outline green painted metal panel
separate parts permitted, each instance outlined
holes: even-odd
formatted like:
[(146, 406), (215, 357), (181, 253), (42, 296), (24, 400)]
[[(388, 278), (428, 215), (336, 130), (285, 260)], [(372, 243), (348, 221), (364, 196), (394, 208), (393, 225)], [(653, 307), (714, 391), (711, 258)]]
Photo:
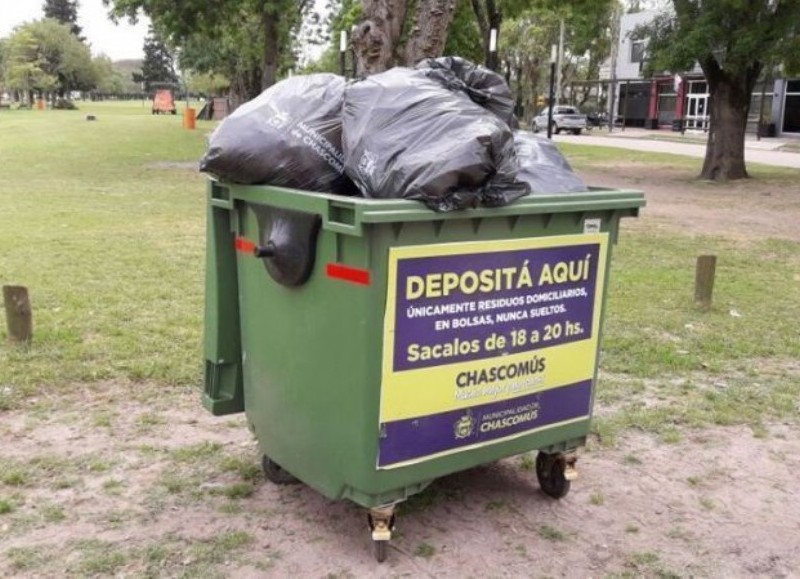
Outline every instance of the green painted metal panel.
[(234, 233), (231, 228), (231, 203), (229, 199), (218, 199), (218, 195), (226, 193), (211, 181), (208, 191), (206, 271), (204, 347), (205, 357), (205, 380), (203, 398), (203, 405), (215, 415), (221, 415), (244, 412), (243, 388), (241, 368), (241, 338), (238, 302), (239, 293), (236, 268), (236, 260), (234, 244)]
[[(529, 197), (507, 207), (437, 214), (414, 202), (367, 200), (270, 187), (229, 185), (212, 182), (209, 199), (209, 252), (207, 280), (206, 363), (233, 363), (242, 380), (231, 377), (223, 393), (244, 399), (244, 409), (263, 452), (302, 481), (330, 498), (348, 498), (367, 508), (406, 499), (440, 476), (539, 448), (550, 452), (578, 448), (589, 432), (589, 418), (548, 427), (513, 438), (388, 469), (378, 469), (380, 404), (389, 254), (391, 248), (450, 243), (517, 239), (582, 234), (589, 219), (616, 241), (620, 218), (637, 215), (645, 200), (641, 192), (596, 190), (585, 193)], [(262, 236), (254, 208), (293, 209), (322, 217), (314, 266), (308, 282), (298, 287), (284, 287), (271, 279), (262, 260), (245, 251), (234, 252), (234, 236), (258, 246)], [(326, 275), (331, 263), (369, 272), (370, 284), (352, 283)], [(206, 384), (206, 407), (237, 408), (236, 403), (213, 397)], [(611, 246), (609, 242), (605, 276), (607, 286)], [(240, 346), (239, 365), (232, 358)]]

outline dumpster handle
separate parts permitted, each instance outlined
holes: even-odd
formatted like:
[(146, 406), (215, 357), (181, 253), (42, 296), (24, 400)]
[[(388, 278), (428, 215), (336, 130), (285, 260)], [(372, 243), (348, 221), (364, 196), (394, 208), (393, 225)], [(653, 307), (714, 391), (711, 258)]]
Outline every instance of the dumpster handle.
[(271, 258), (275, 256), (276, 252), (276, 247), (273, 241), (269, 241), (265, 246), (255, 246), (253, 250), (254, 257), (263, 258)]
[(258, 232), (259, 244), (252, 249), (253, 256), (261, 259), (264, 266), (274, 281), (287, 287), (295, 287), (304, 284), (311, 274), (315, 262), (318, 231), (322, 220), (318, 214), (267, 206), (254, 205), (250, 208), (255, 212), (258, 223)]

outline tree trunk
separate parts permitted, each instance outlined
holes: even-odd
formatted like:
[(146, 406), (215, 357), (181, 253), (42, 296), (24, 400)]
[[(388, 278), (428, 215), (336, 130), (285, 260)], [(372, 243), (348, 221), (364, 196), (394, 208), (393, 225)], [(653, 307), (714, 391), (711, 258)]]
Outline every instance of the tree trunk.
[[(586, 80), (589, 81), (599, 77), (599, 70), (601, 54), (594, 49), (590, 51), (589, 62), (587, 66), (586, 76)], [(591, 96), (592, 91), (596, 86), (592, 83), (586, 83), (582, 88), (578, 104), (579, 108), (584, 106)]]
[(357, 70), (364, 75), (369, 75), (384, 71), (394, 66), (397, 61), (402, 34), (408, 8), (409, 0), (362, 0), (362, 7), (363, 21), (354, 30), (352, 40), (357, 59)]
[(472, 7), (478, 24), (485, 55), (485, 64), (489, 66), (493, 65), (490, 52), (490, 41), (491, 29), (496, 29), (499, 36), (500, 27), (502, 22), (502, 15), (496, 4), (495, 0), (471, 0)]
[(761, 65), (741, 76), (732, 76), (721, 69), (716, 62), (707, 62), (703, 68), (709, 85), (710, 120), (706, 154), (700, 178), (720, 181), (746, 178), (749, 176), (746, 169), (744, 154), (744, 146), (746, 126), (751, 94), (760, 70)]
[(524, 90), (523, 87), (523, 69), (521, 63), (517, 61), (514, 71), (516, 82), (516, 89), (515, 114), (518, 118), (522, 118), (525, 111), (523, 95)]
[(410, 33), (406, 51), (405, 64), (411, 66), (426, 58), (434, 58), (442, 55), (447, 37), (448, 30), (454, 16), (456, 7), (456, 0), (419, 0), (413, 26)]
[(255, 67), (248, 67), (247, 70), (241, 73), (241, 85), (242, 89), (241, 93), (244, 97), (237, 102), (236, 107), (237, 107), (247, 101), (257, 97), (262, 92), (261, 88), (262, 84), (262, 72)]
[(231, 77), (231, 83), (228, 95), (230, 107), (230, 113), (242, 104), (258, 96), (261, 91), (263, 71), (256, 67), (248, 67), (248, 69), (234, 72)]
[(747, 126), (747, 114), (750, 109), (750, 99), (762, 68), (762, 63), (756, 63), (736, 74), (724, 70), (713, 56), (699, 61), (708, 83), (710, 117), (706, 155), (700, 175), (701, 179), (724, 181), (731, 179), (745, 179), (749, 177), (744, 159), (744, 137)]
[(280, 51), (279, 12), (275, 10), (266, 9), (262, 15), (262, 21), (264, 33), (264, 46), (263, 69), (261, 81), (261, 86), (262, 90), (266, 89), (275, 84), (277, 77), (278, 64)]
[(471, 0), (472, 7), (476, 18), (481, 38), (486, 48), (487, 44), (489, 36), (489, 22), (483, 4), (484, 0)]
[(528, 79), (531, 92), (532, 111), (534, 117), (539, 111), (538, 98), (539, 94), (540, 76), (541, 64), (539, 59), (528, 59), (526, 66), (526, 75)]
[(744, 159), (744, 139), (747, 111), (733, 97), (733, 91), (726, 85), (721, 85), (710, 97), (710, 125), (705, 158), (700, 177), (709, 180), (724, 180), (744, 178), (748, 177)]

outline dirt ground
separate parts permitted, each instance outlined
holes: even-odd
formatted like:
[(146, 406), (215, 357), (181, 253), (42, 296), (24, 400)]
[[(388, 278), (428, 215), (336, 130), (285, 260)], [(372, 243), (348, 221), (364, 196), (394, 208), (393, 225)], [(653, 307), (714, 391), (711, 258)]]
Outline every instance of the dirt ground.
[[(67, 396), (42, 394), (22, 410), (0, 412), (0, 446), (3, 460), (0, 518), (0, 575), (7, 576), (324, 577), (545, 577), (800, 576), (800, 483), (800, 433), (796, 426), (780, 423), (765, 424), (767, 435), (756, 437), (750, 427), (716, 427), (688, 433), (679, 444), (666, 444), (643, 434), (627, 433), (612, 450), (593, 443), (580, 453), (579, 476), (567, 498), (556, 502), (539, 492), (529, 457), (517, 457), (441, 479), (400, 511), (397, 531), (384, 565), (374, 562), (363, 510), (351, 504), (331, 502), (303, 485), (276, 487), (255, 474), (259, 454), (242, 418), (213, 418), (200, 407), (197, 391), (115, 382), (76, 386)], [(583, 174), (590, 184), (642, 188), (647, 178), (648, 206), (641, 219), (625, 223), (625, 227), (682, 229), (690, 233), (800, 240), (800, 201), (787, 191), (764, 190), (756, 195), (689, 182), (681, 190), (656, 184), (651, 171), (631, 170)]]
[(623, 228), (682, 231), (693, 234), (720, 235), (733, 238), (752, 239), (774, 238), (800, 241), (800, 229), (797, 224), (800, 213), (800, 171), (794, 186), (761, 184), (746, 182), (719, 184), (693, 181), (684, 169), (651, 168), (636, 164), (627, 165), (618, 163), (607, 169), (581, 173), (586, 183), (600, 187), (628, 188), (646, 191), (647, 206), (640, 219), (625, 221)]

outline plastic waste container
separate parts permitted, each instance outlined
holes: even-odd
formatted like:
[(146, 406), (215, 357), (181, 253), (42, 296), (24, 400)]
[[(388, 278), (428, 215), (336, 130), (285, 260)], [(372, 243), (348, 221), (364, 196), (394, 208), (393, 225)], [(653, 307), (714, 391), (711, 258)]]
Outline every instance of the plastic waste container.
[(383, 561), (394, 524), (394, 507), (441, 476), (537, 449), (536, 472), (542, 491), (555, 498), (564, 497), (575, 475), (576, 452), (589, 433), (611, 247), (617, 238), (620, 218), (637, 215), (645, 200), (640, 192), (611, 190), (529, 196), (505, 207), (436, 213), (413, 201), (353, 198), (264, 186), (231, 185), (211, 180), (208, 189), (208, 218), (205, 338), (206, 372), (203, 405), (216, 416), (244, 411), (262, 452), (265, 475), (276, 484), (300, 480), (331, 499), (348, 499), (367, 508), (376, 557)]

